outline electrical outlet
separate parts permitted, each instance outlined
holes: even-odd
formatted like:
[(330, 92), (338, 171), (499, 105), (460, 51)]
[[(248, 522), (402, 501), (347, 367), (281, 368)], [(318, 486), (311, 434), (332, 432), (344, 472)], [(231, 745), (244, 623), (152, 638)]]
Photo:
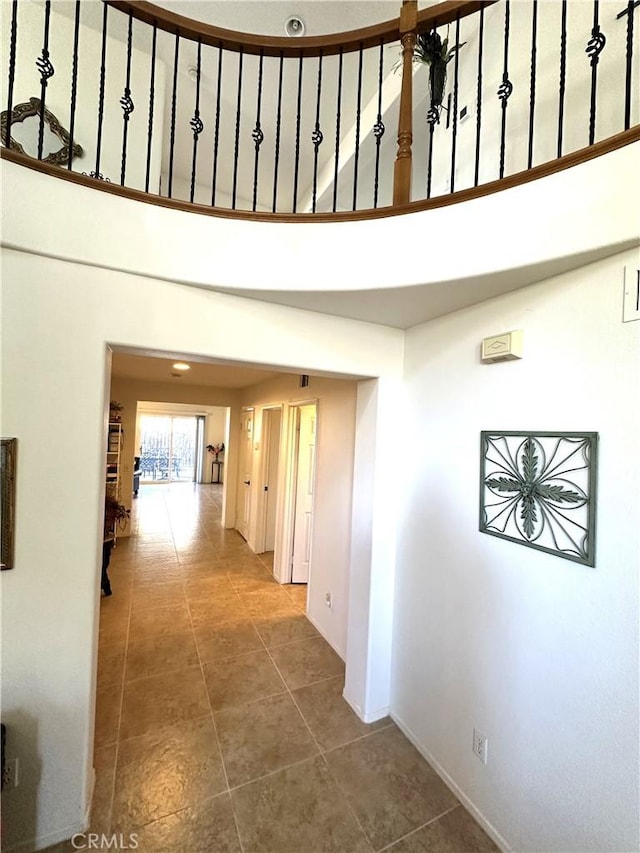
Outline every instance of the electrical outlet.
[(19, 766), (17, 758), (13, 759), (6, 759), (2, 779), (2, 789), (5, 790), (17, 787), (19, 780), (18, 768)]
[(483, 734), (474, 728), (473, 733), (473, 752), (486, 766), (488, 755), (488, 738)]
[(325, 593), (325, 604), (328, 608), (332, 608), (332, 597), (330, 592)]

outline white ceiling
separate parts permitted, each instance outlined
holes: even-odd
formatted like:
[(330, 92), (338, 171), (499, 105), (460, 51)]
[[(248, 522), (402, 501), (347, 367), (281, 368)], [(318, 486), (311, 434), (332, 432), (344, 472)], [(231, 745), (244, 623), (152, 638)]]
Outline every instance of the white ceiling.
[[(289, 17), (296, 16), (304, 22), (306, 36), (336, 33), (368, 26), (398, 17), (401, 4), (400, 0), (161, 0), (155, 4), (171, 11), (211, 25), (239, 31), (272, 36), (285, 36), (284, 25)], [(421, 8), (431, 4), (420, 3)]]
[[(172, 357), (166, 357), (162, 354), (152, 355), (137, 354), (132, 351), (114, 351), (112, 357), (112, 376), (116, 378), (150, 382), (173, 383), (177, 385), (206, 386), (229, 389), (239, 389), (248, 387), (279, 375), (273, 371), (225, 363), (215, 363), (193, 359), (188, 356), (177, 354)], [(175, 361), (184, 361), (190, 365), (190, 370), (174, 376), (178, 372), (171, 367)]]

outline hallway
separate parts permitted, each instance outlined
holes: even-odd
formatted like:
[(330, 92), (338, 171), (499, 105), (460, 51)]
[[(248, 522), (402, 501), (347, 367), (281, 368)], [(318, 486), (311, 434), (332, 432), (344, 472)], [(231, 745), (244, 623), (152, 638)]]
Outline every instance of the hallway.
[[(101, 601), (95, 753), (96, 782), (91, 832), (137, 834), (138, 850), (148, 853), (365, 853), (388, 850), (398, 853), (472, 853), (497, 849), (389, 718), (370, 725), (361, 723), (342, 698), (344, 664), (305, 617), (306, 586), (279, 586), (272, 578), (267, 555), (256, 556), (236, 532), (221, 530), (221, 485), (143, 486), (134, 505), (131, 538), (119, 540), (109, 568), (114, 595)], [(74, 849), (69, 844), (51, 849)]]

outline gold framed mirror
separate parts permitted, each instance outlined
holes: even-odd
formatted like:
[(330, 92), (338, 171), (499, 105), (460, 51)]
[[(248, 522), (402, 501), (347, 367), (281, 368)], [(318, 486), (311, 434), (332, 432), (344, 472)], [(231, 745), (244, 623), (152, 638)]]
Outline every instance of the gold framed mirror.
[[(34, 158), (38, 157), (38, 145), (40, 128), (41, 102), (39, 98), (33, 97), (27, 102), (18, 104), (11, 110), (11, 138), (7, 140), (8, 111), (3, 111), (0, 115), (0, 134), (4, 146)], [(42, 156), (41, 162), (63, 165), (68, 164), (71, 140), (69, 132), (62, 126), (55, 115), (45, 107), (44, 111)], [(80, 144), (73, 142), (72, 158), (83, 157), (84, 151)]]

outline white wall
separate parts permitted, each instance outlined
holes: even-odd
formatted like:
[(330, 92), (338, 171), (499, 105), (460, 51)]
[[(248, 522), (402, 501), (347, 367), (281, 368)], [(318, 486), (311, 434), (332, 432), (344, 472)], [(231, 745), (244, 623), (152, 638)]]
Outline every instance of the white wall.
[[(639, 845), (638, 638), (638, 580), (640, 565), (640, 466), (637, 447), (640, 430), (640, 322), (622, 324), (622, 266), (638, 266), (640, 256), (632, 251), (414, 328), (407, 333), (406, 350), (406, 486), (399, 533), (394, 640), (392, 712), (400, 724), (514, 850), (573, 853), (637, 850)], [(596, 567), (589, 568), (478, 532), (479, 432), (484, 429), (598, 431), (600, 438), (598, 482)], [(513, 329), (524, 330), (524, 359), (485, 366), (478, 361), (482, 338)], [(485, 767), (471, 751), (474, 726), (489, 738), (488, 763)]]
[[(75, 118), (74, 141), (82, 146), (85, 155), (74, 160), (71, 167), (75, 171), (89, 173), (95, 170), (98, 128), (101, 46), (102, 34), (89, 26), (89, 18), (94, 18), (97, 4), (83, 4), (78, 45), (77, 97)], [(144, 39), (137, 42), (132, 51), (130, 87), (135, 110), (129, 115), (125, 186), (145, 190), (149, 112), (149, 90), (151, 39), (146, 31)], [(123, 113), (119, 101), (123, 94), (126, 81), (126, 44), (108, 35), (100, 167), (100, 172), (113, 183), (120, 183), (123, 139)], [(74, 17), (58, 13), (53, 2), (50, 21), (49, 52), (55, 72), (48, 82), (45, 101), (46, 108), (53, 113), (66, 130), (70, 132), (71, 116), (71, 89), (74, 35)], [(34, 97), (40, 98), (40, 76), (34, 64), (42, 52), (44, 25), (44, 2), (24, 2), (18, 4), (18, 32), (13, 107)], [(164, 122), (165, 67), (162, 62), (156, 61), (155, 99), (150, 170), (150, 192), (158, 191)], [(8, 63), (11, 25), (10, 3), (2, 3), (2, 55)], [(2, 75), (2, 104), (7, 104), (7, 77)], [(111, 26), (115, 23), (112, 9)]]
[[(251, 481), (259, 484), (260, 457), (263, 407), (282, 403), (286, 405), (303, 401), (318, 401), (318, 414), (316, 457), (316, 471), (308, 605), (308, 617), (342, 658), (346, 658), (347, 642), (354, 447), (356, 427), (356, 382), (312, 376), (308, 387), (300, 389), (298, 376), (284, 375), (242, 391), (242, 405), (255, 407), (254, 434), (258, 450), (254, 451), (254, 474)], [(249, 544), (255, 546), (259, 488), (253, 491)], [(284, 502), (284, 475), (280, 480), (278, 505)], [(285, 453), (280, 453), (280, 468), (283, 475), (286, 467)], [(325, 604), (325, 595), (331, 593), (333, 605), (330, 610)], [(288, 417), (283, 417), (283, 429), (287, 429)]]
[[(216, 405), (225, 407), (235, 404), (236, 393), (233, 389), (188, 385), (178, 385), (174, 383), (150, 382), (113, 377), (111, 380), (110, 399), (115, 399), (123, 405), (122, 418), (124, 437), (122, 456), (122, 502), (129, 510), (132, 505), (132, 495), (128, 485), (132, 482), (134, 456), (139, 454), (137, 411), (137, 403), (142, 400), (155, 403), (167, 410), (167, 405), (172, 404), (176, 409), (192, 407), (197, 403), (201, 412), (210, 407), (213, 411), (217, 411)], [(205, 453), (205, 481), (209, 482), (210, 472), (210, 457)], [(130, 523), (119, 535), (124, 536), (130, 535)], [(224, 416), (226, 408), (221, 409)]]
[[(260, 364), (267, 358), (276, 366), (304, 364), (306, 369), (356, 375), (400, 375), (403, 333), (394, 330), (232, 297), (168, 282), (133, 276), (4, 249), (2, 276), (4, 330), (2, 337), (2, 435), (18, 437), (16, 568), (2, 574), (3, 687), (2, 718), (9, 728), (10, 755), (19, 754), (23, 771), (20, 787), (4, 798), (5, 846), (33, 839), (40, 848), (83, 829), (91, 778), (102, 505), (109, 382), (108, 344)], [(116, 392), (126, 411), (133, 411), (121, 383)], [(366, 656), (347, 661), (347, 668), (369, 667)], [(366, 625), (351, 625), (349, 631), (357, 635)], [(146, 387), (145, 399), (154, 399)]]
[[(536, 72), (536, 94), (534, 114), (533, 166), (557, 158), (560, 62), (561, 1), (543, 0), (538, 5)], [(529, 141), (532, 14), (532, 3), (511, 2), (510, 10), (508, 77), (514, 88), (507, 104), (505, 163), (505, 176), (526, 170)], [(591, 66), (585, 50), (593, 25), (593, 3), (571, 1), (567, 6), (567, 60), (563, 128), (563, 155), (589, 145)], [(502, 108), (497, 92), (503, 76), (505, 2), (486, 8), (483, 45), (480, 183), (499, 179)], [(595, 142), (624, 130), (627, 19), (615, 20), (622, 7), (614, 0), (604, 0), (599, 6), (600, 25), (607, 43), (599, 58)], [(461, 20), (459, 62), (458, 111), (466, 105), (468, 117), (456, 127), (456, 190), (473, 186), (477, 129), (477, 86), (479, 14)], [(432, 191), (435, 196), (450, 191), (451, 158), (453, 123), (447, 128), (447, 115), (444, 111), (434, 133)], [(425, 160), (418, 157), (414, 169), (414, 198), (425, 198), (426, 177)], [(417, 100), (428, 87), (428, 67), (421, 67), (413, 80)], [(414, 112), (417, 143), (427, 134), (423, 105)], [(640, 65), (636, 32), (633, 62), (632, 93), (637, 93)], [(447, 92), (454, 92), (455, 63), (452, 59), (447, 68)], [(640, 120), (640, 99), (632, 97), (631, 127)], [(450, 46), (455, 43), (455, 27), (454, 23), (448, 29)], [(440, 30), (444, 38), (446, 27)]]

